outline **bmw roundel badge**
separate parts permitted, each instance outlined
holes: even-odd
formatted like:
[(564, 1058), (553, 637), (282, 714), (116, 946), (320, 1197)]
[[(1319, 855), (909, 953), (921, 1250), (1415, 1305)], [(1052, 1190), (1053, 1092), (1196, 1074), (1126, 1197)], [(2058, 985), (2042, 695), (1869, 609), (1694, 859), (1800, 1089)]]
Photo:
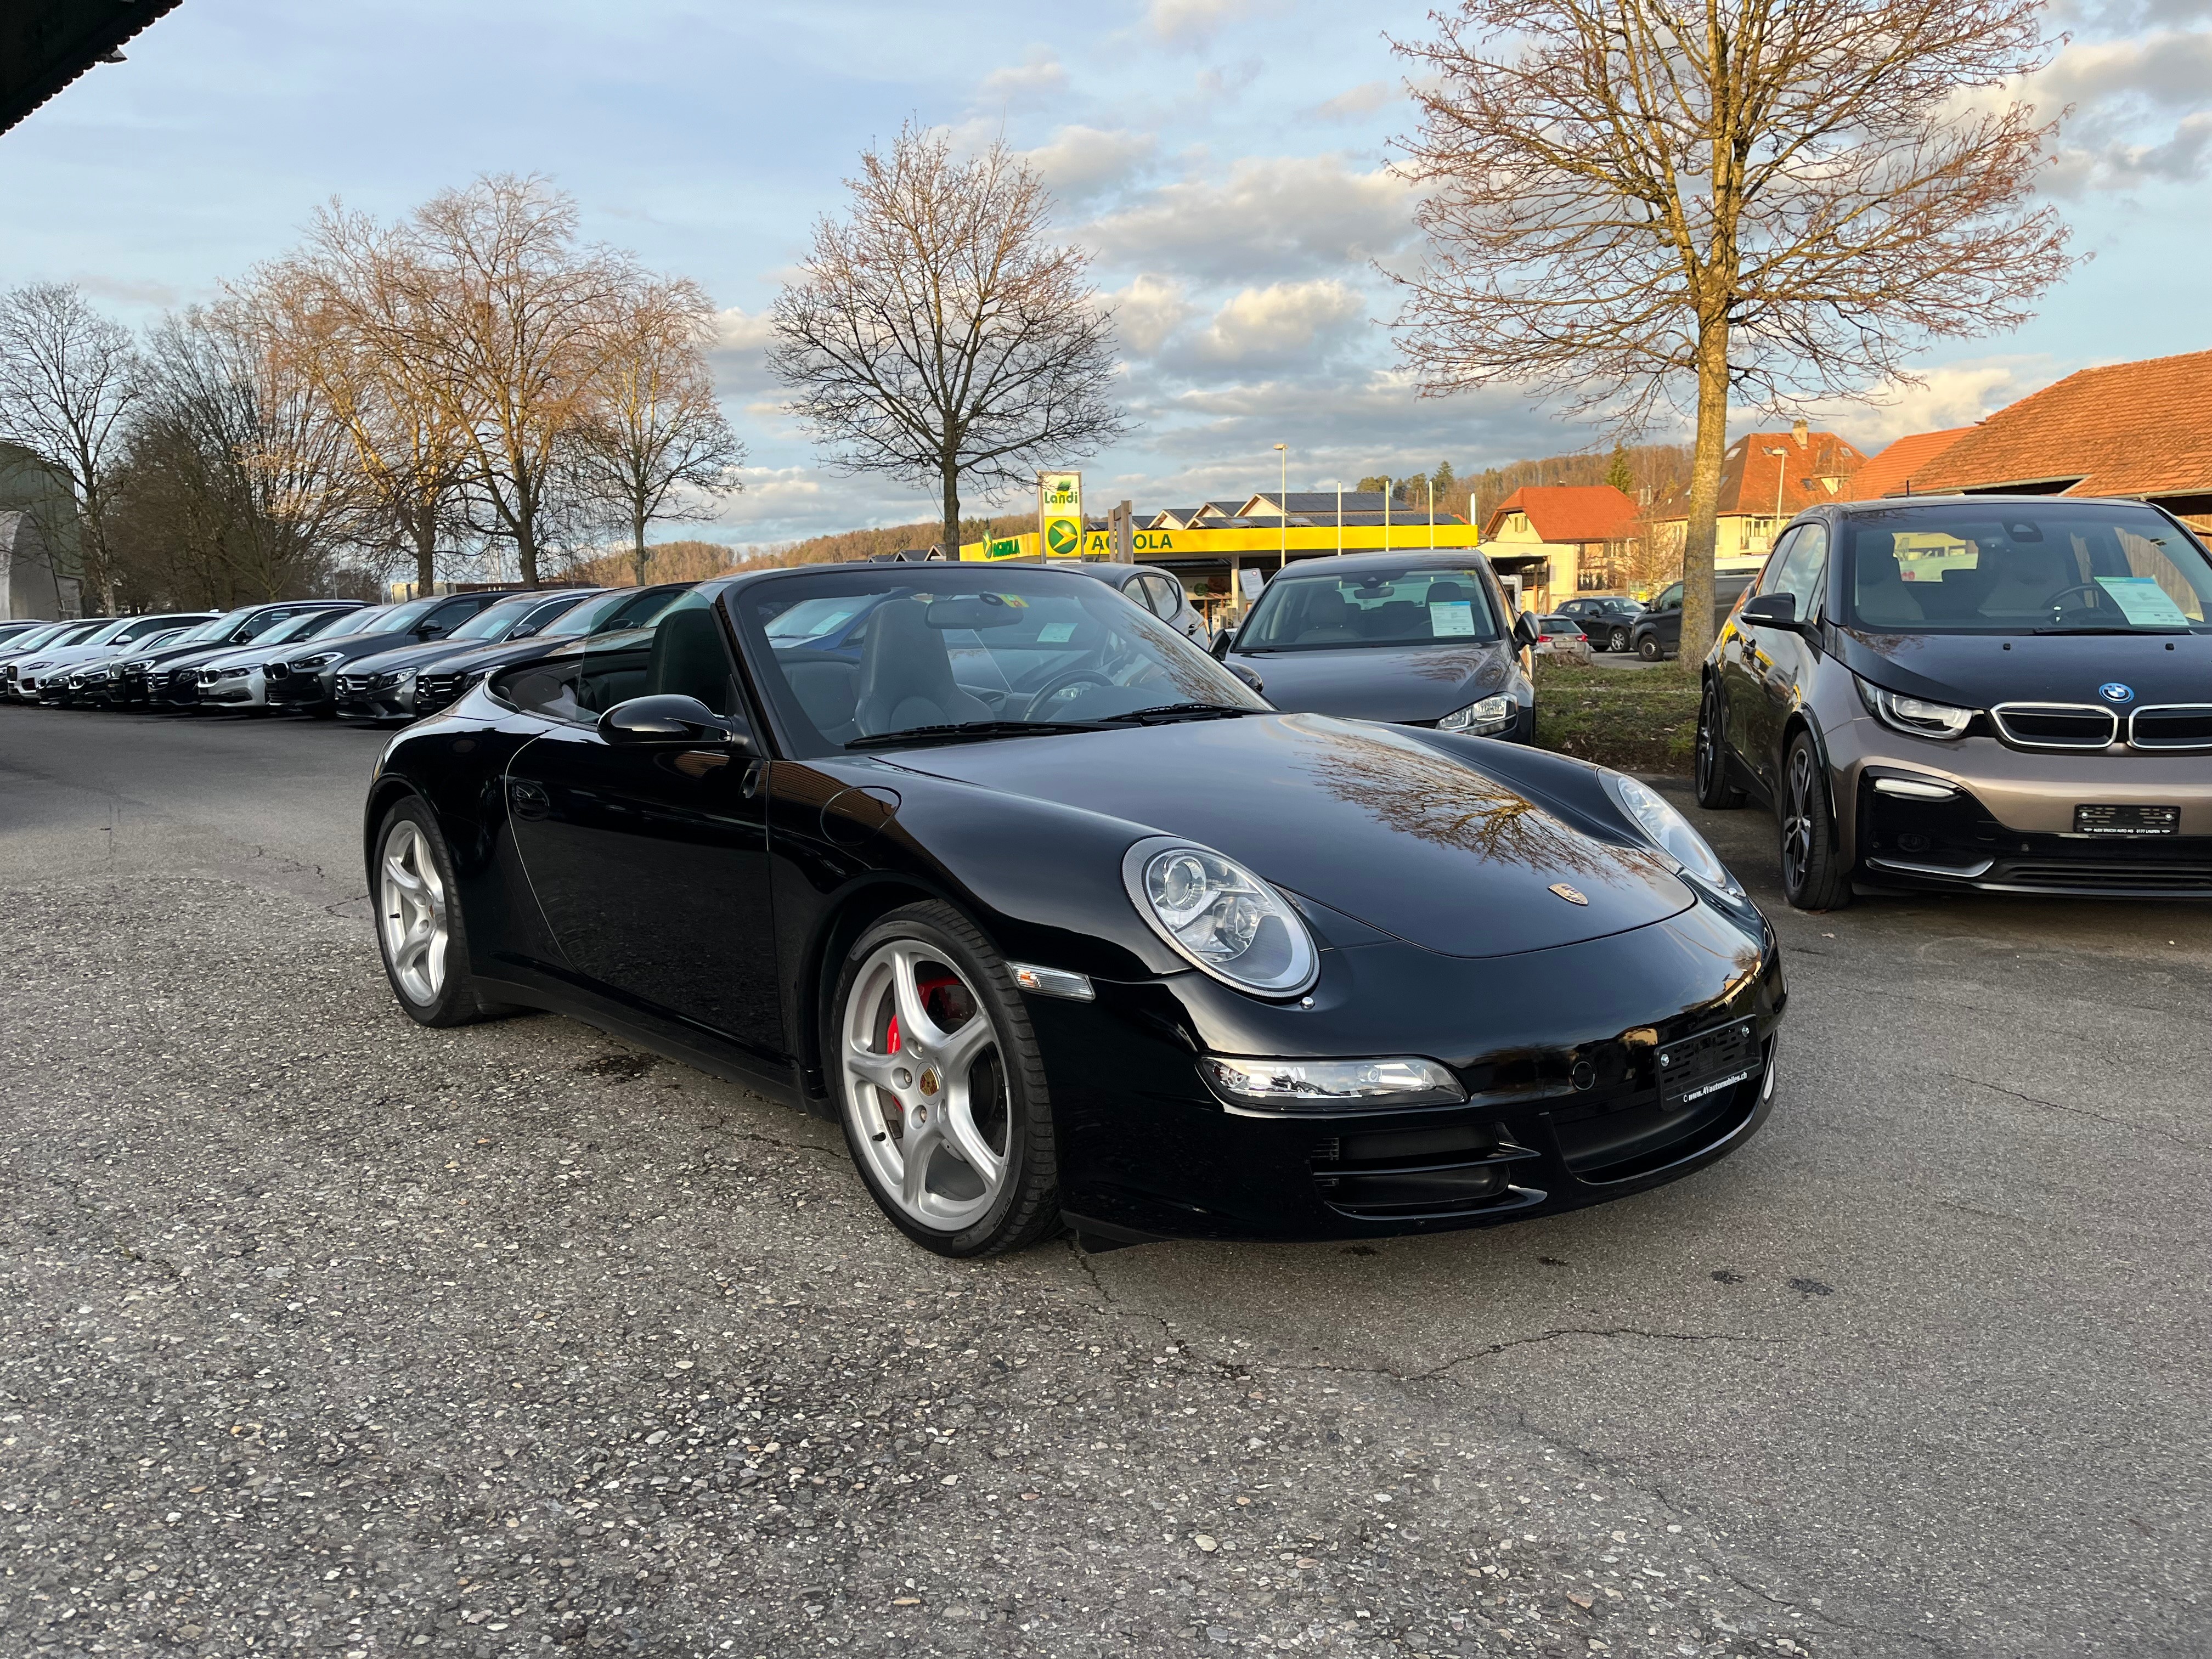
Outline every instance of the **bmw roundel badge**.
[(2135, 694), (2131, 687), (2121, 683), (2112, 682), (2105, 684), (2099, 688), (2099, 695), (2109, 701), (2118, 703), (2124, 703), (2133, 701)]

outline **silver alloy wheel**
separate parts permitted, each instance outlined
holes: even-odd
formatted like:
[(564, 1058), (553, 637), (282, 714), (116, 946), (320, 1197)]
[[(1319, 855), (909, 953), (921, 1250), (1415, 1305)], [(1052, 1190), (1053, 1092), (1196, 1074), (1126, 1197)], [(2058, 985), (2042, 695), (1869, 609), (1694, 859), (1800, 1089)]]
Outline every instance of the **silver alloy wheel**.
[(413, 1003), (426, 1007), (436, 1001), (444, 986), (448, 933), (447, 897), (428, 842), (418, 825), (402, 817), (386, 833), (380, 863), (380, 927), (386, 958), (402, 993)]
[(890, 940), (870, 955), (856, 976), (842, 1012), (840, 1033), (844, 1109), (878, 1186), (912, 1222), (933, 1231), (956, 1232), (981, 1218), (996, 1200), (1007, 1174), (1012, 1106), (997, 1032), (975, 988), (942, 951), (912, 938)]

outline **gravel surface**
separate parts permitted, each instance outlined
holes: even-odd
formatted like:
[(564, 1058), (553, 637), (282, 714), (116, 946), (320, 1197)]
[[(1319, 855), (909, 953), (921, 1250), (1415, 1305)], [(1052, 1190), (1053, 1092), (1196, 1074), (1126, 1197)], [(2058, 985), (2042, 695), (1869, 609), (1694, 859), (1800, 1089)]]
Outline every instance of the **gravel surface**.
[[(2204, 1364), (2212, 930), (2199, 915), (2089, 907), (1869, 903), (1832, 917), (1787, 917), (1796, 1000), (1776, 1121), (1743, 1156), (1657, 1194), (1533, 1226), (1378, 1246), (1155, 1246), (1084, 1258), (1062, 1242), (1008, 1261), (951, 1264), (907, 1246), (873, 1209), (833, 1129), (550, 1016), (429, 1033), (398, 1014), (378, 971), (350, 848), (373, 738), (338, 729), (0, 711), (0, 877), (10, 924), (0, 1033), (0, 1653), (1142, 1654), (1257, 1650), (1363, 1655), (2205, 1652), (2212, 1404)], [(1712, 820), (1747, 875), (1771, 862), (1755, 817)]]

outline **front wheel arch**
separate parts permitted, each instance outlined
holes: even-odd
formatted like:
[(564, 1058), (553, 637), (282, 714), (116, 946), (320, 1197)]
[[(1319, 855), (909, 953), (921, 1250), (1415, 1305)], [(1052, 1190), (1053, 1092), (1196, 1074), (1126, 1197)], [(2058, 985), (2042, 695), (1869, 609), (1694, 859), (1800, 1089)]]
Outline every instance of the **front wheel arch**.
[(852, 943), (884, 915), (907, 904), (933, 901), (951, 903), (965, 914), (969, 912), (945, 893), (904, 877), (884, 876), (858, 882), (834, 905), (817, 927), (794, 981), (805, 1003), (793, 1012), (799, 1035), (803, 1090), (810, 1109), (826, 1118), (836, 1119), (835, 1082), (828, 1076), (822, 1040), (823, 1021), (846, 954)]
[(1844, 809), (1843, 797), (1836, 784), (1834, 769), (1826, 742), (1817, 726), (1801, 709), (1794, 710), (1783, 725), (1777, 752), (1777, 776), (1780, 776), (1780, 764), (1800, 732), (1808, 736), (1825, 776), (1828, 781), (1831, 805), (1830, 847), (1842, 854), (1846, 872), (1856, 866), (1855, 850), (1843, 831)]

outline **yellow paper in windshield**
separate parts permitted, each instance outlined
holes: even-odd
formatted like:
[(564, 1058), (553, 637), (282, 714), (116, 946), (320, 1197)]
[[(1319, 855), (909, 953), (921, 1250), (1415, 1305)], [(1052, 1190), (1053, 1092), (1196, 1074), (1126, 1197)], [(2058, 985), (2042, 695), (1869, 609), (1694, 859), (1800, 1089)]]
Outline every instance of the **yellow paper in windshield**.
[(2099, 577), (2098, 585), (2112, 596), (2130, 624), (2142, 626), (2189, 627), (2189, 618), (2154, 579), (2148, 577)]

